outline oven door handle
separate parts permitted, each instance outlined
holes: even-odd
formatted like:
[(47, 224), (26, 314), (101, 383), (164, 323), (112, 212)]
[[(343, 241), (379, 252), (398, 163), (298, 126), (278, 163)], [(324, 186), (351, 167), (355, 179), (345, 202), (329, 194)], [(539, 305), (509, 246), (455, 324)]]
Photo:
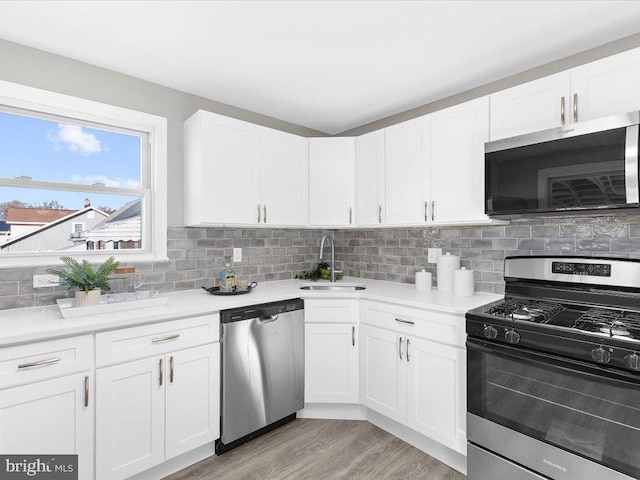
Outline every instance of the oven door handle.
[[(640, 378), (637, 373), (627, 372), (623, 370), (608, 368), (578, 360), (559, 356), (552, 354), (498, 344), (491, 343), (468, 336), (466, 344), (467, 350), (474, 350), (486, 354), (503, 357), (519, 361), (525, 361), (538, 364), (544, 366), (550, 366), (564, 370), (571, 371), (576, 371), (588, 375), (602, 379), (604, 377), (613, 381), (621, 381), (630, 382), (637, 385), (640, 384)], [(596, 347), (600, 344), (593, 344)]]

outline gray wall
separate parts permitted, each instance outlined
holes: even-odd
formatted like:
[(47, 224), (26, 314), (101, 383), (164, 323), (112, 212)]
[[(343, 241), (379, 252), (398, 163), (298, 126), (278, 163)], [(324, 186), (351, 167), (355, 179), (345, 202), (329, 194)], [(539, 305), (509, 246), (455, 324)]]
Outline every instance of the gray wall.
[(168, 118), (168, 225), (184, 225), (183, 214), (183, 122), (199, 109), (207, 110), (265, 126), (304, 136), (326, 136), (323, 133), (192, 95), (116, 72), (0, 39), (0, 80), (7, 81), (119, 106), (162, 116)]
[[(427, 247), (437, 247), (460, 256), (462, 265), (475, 271), (476, 291), (503, 293), (503, 262), (506, 255), (533, 255), (538, 254), (604, 256), (640, 259), (640, 214), (619, 216), (538, 219), (514, 222), (506, 226), (440, 227), (329, 231), (284, 229), (199, 228), (171, 227), (168, 232), (168, 261), (136, 265), (136, 283), (143, 282), (145, 287), (167, 292), (217, 285), (219, 272), (224, 266), (224, 255), (232, 255), (233, 248), (243, 248), (243, 261), (233, 266), (239, 280), (259, 282), (288, 279), (315, 267), (318, 261), (320, 239), (324, 233), (332, 233), (336, 239), (336, 264), (349, 276), (413, 284), (415, 272), (425, 267), (434, 274), (434, 285), (437, 280), (435, 265), (427, 264)], [(46, 268), (32, 268), (12, 268), (0, 270), (0, 309), (54, 304), (57, 299), (69, 295), (63, 287), (32, 289), (33, 273), (46, 273)]]

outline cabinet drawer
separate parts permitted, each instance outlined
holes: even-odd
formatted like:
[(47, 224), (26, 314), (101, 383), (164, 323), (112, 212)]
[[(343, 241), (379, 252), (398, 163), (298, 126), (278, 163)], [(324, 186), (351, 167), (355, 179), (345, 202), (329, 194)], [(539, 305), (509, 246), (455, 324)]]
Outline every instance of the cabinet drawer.
[(212, 314), (165, 322), (104, 332), (96, 334), (96, 366), (100, 367), (178, 350), (208, 343), (219, 341), (219, 314)]
[(0, 350), (0, 388), (4, 388), (29, 383), (91, 369), (93, 365), (93, 341), (91, 335), (84, 335), (2, 348)]
[(359, 300), (329, 300), (325, 299), (319, 300), (309, 299), (305, 299), (304, 305), (305, 311), (305, 322), (310, 323), (357, 323), (359, 315)]
[(371, 301), (363, 301), (361, 305), (361, 322), (370, 325), (406, 334), (418, 336), (433, 341), (459, 347), (465, 347), (465, 321), (464, 316), (445, 313)]

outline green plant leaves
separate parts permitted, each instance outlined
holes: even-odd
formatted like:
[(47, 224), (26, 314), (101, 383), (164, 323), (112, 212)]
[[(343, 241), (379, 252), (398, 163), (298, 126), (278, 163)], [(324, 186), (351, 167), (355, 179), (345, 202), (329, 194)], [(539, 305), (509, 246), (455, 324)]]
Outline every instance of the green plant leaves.
[(67, 289), (77, 288), (83, 290), (87, 293), (91, 290), (99, 288), (104, 291), (110, 290), (109, 281), (109, 276), (118, 268), (119, 263), (115, 261), (113, 256), (108, 259), (95, 270), (91, 266), (87, 260), (83, 260), (80, 264), (75, 258), (64, 256), (60, 258), (67, 266), (69, 270), (54, 269), (52, 268), (47, 270), (48, 273), (59, 276), (61, 284), (67, 286)]

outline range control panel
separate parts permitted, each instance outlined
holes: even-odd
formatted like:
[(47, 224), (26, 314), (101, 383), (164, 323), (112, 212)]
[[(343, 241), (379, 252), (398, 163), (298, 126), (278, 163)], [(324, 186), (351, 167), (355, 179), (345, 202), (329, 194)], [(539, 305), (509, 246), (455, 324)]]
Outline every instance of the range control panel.
[(584, 275), (602, 277), (611, 277), (611, 264), (605, 264), (583, 263), (573, 262), (552, 262), (552, 273), (557, 274), (561, 274)]

